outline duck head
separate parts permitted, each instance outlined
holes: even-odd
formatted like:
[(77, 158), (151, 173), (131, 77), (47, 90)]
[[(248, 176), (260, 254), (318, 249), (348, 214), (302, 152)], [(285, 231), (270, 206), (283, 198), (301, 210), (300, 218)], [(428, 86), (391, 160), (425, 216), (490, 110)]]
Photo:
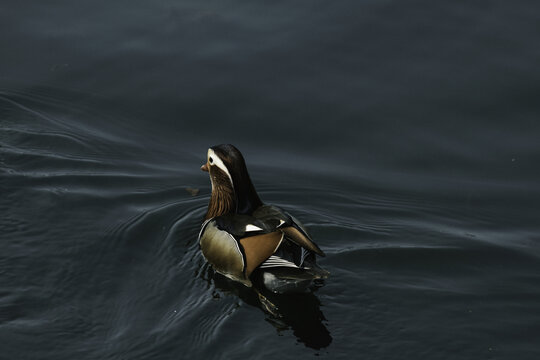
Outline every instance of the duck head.
[(209, 173), (212, 186), (212, 192), (205, 220), (211, 218), (229, 213), (250, 214), (262, 204), (262, 203), (251, 181), (243, 156), (237, 148), (229, 144), (223, 144), (210, 147), (207, 153), (207, 161), (200, 169)]

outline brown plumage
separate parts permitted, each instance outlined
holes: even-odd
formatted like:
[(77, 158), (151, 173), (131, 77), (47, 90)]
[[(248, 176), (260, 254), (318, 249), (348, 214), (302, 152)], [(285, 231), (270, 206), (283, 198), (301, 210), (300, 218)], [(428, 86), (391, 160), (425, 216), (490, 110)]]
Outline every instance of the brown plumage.
[(276, 250), (283, 239), (284, 235), (281, 231), (278, 231), (267, 234), (252, 236), (243, 238), (239, 241), (243, 248), (246, 260), (245, 272), (245, 276), (249, 277), (255, 268), (257, 267), (272, 255)]
[(212, 192), (205, 219), (208, 219), (226, 214), (235, 211), (236, 207), (236, 202), (234, 190), (230, 184), (228, 177), (220, 168), (211, 168), (210, 175), (212, 178)]

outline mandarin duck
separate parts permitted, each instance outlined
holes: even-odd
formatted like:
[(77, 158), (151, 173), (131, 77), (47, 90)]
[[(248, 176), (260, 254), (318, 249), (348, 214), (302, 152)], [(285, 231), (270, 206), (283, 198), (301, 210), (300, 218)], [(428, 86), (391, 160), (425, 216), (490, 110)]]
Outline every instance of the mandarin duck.
[(327, 278), (330, 273), (316, 265), (316, 255), (325, 256), (324, 252), (315, 244), (302, 224), (286, 211), (276, 206), (266, 205), (261, 201), (249, 176), (244, 158), (238, 149), (232, 145), (224, 144), (210, 147), (207, 152), (207, 161), (200, 169), (209, 173), (212, 189), (208, 208), (198, 238), (201, 250), (206, 259), (218, 273), (249, 287), (256, 281), (275, 293), (306, 292), (314, 280)]

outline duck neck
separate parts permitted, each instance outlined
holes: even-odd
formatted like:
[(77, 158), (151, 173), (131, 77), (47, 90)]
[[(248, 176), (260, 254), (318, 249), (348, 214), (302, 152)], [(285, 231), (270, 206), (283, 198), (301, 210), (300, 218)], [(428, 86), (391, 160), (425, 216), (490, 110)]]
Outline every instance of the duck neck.
[(259, 197), (253, 185), (248, 177), (246, 185), (242, 189), (238, 191), (237, 199), (238, 203), (237, 205), (236, 212), (240, 214), (250, 214), (257, 208), (263, 204)]
[(212, 192), (208, 208), (205, 219), (208, 219), (223, 215), (231, 212), (235, 212), (237, 204), (236, 203), (234, 191), (232, 187), (226, 186), (215, 186), (213, 185)]

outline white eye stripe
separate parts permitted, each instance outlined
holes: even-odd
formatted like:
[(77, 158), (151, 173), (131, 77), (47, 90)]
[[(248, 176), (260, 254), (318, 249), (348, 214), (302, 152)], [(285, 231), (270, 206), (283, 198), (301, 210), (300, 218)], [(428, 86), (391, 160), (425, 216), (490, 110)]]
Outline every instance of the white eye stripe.
[(211, 162), (211, 164), (216, 166), (226, 173), (234, 189), (234, 186), (232, 178), (227, 168), (223, 162), (212, 149), (208, 149), (208, 159), (212, 158), (214, 162)]

